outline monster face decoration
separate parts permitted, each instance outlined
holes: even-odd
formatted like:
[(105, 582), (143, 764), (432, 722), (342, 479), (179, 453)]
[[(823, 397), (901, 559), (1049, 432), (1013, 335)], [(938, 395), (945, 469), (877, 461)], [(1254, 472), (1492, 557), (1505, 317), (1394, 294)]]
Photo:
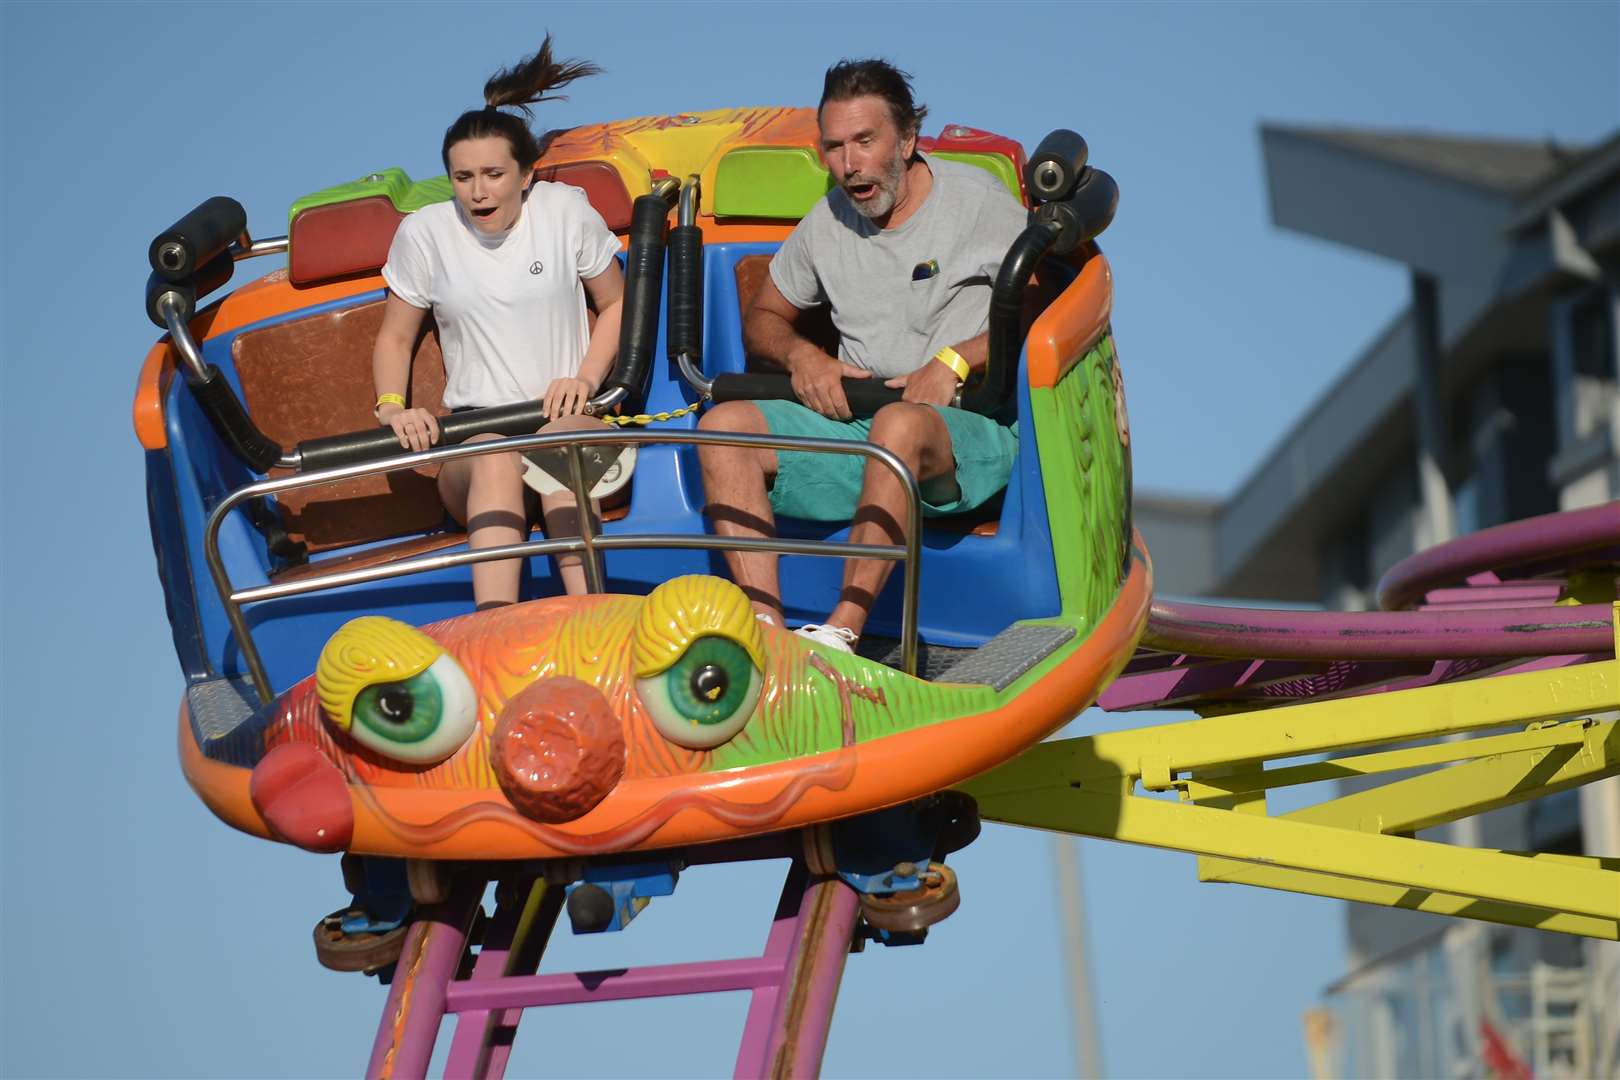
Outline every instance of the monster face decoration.
[[(634, 696), (628, 712), (646, 716), (659, 737), (687, 751), (707, 751), (728, 741), (745, 728), (759, 700), (766, 663), (758, 624), (743, 593), (730, 583), (711, 577), (689, 575), (663, 584), (638, 605), (627, 644)], [(329, 640), (320, 658), (314, 683), (326, 724), (374, 755), (416, 770), (434, 766), (456, 755), (478, 731), (479, 694), (455, 658), (428, 634), (388, 618), (369, 616), (347, 623)], [(610, 703), (608, 679), (597, 684), (566, 675), (547, 673), (499, 703), (485, 702), (494, 718), (484, 751), (497, 784), (515, 808), (531, 819), (554, 824), (574, 820), (598, 805), (623, 779), (626, 762), (625, 716)]]
[[(889, 738), (993, 708), (995, 695), (988, 687), (927, 683), (861, 657), (833, 654), (789, 633), (757, 622), (745, 594), (731, 582), (706, 575), (667, 580), (644, 597), (604, 595), (553, 598), (467, 615), (419, 629), (381, 616), (358, 617), (337, 630), (324, 645), (314, 674), (260, 710), (261, 750), (247, 764), (255, 819), (272, 835), (306, 848), (429, 857), (522, 857), (634, 850), (656, 836), (669, 843), (718, 839), (785, 827), (877, 799), (857, 784), (858, 764)], [(874, 765), (859, 784), (892, 786), (894, 770)]]

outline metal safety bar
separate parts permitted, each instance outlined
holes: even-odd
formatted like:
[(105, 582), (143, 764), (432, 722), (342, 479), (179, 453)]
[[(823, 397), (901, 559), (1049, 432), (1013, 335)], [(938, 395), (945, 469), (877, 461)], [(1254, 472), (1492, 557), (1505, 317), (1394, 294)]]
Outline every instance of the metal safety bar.
[(203, 357), (199, 346), (189, 329), (189, 324), (181, 307), (181, 302), (173, 293), (159, 298), (159, 307), (167, 325), (173, 345), (188, 373), (188, 377), (194, 381), (204, 381), (207, 377), (207, 364)]
[(286, 253), (289, 249), (289, 237), (285, 235), (265, 238), (256, 241), (246, 232), (227, 249), (235, 262), (266, 255)]
[[(475, 563), (536, 555), (581, 553), (590, 592), (604, 592), (600, 551), (651, 548), (774, 552), (778, 554), (903, 561), (901, 638), (903, 671), (915, 676), (922, 520), (920, 491), (915, 476), (893, 452), (867, 442), (698, 431), (602, 430), (529, 435), (446, 447), (244, 485), (220, 500), (207, 520), (204, 541), (208, 568), (256, 690), (267, 705), (275, 696), (242, 609), (246, 604)], [(905, 544), (875, 545), (784, 539), (682, 534), (599, 535), (589, 513), (581, 513), (579, 537), (531, 541), (474, 550), (418, 556), (366, 568), (316, 575), (296, 581), (235, 590), (224, 566), (219, 547), (219, 533), (228, 515), (248, 500), (292, 490), (338, 483), (359, 476), (390, 473), (494, 453), (515, 453), (554, 447), (566, 449), (570, 460), (570, 486), (580, 507), (588, 506), (581, 446), (640, 444), (711, 445), (858, 455), (881, 463), (898, 477), (907, 501)]]
[[(190, 305), (189, 301), (182, 300), (178, 294), (171, 292), (158, 298), (158, 308), (171, 337), (171, 342), (184, 370), (184, 376), (193, 387), (209, 381), (208, 364), (195, 337), (191, 333), (189, 321), (185, 308)], [(255, 242), (244, 233), (243, 237), (229, 249), (234, 259), (238, 260), (287, 251), (287, 236), (277, 237)], [(277, 457), (274, 464), (280, 468), (297, 468), (300, 460), (296, 451), (283, 450)]]

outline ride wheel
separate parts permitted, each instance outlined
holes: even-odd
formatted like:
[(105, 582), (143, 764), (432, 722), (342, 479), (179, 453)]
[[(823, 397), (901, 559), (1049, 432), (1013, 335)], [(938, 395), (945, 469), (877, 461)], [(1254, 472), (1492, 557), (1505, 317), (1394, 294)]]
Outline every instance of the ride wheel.
[(863, 917), (873, 928), (894, 933), (918, 933), (950, 916), (960, 905), (960, 896), (956, 873), (943, 863), (930, 861), (920, 889), (884, 895), (862, 895), (860, 902)]
[(313, 937), (318, 963), (330, 970), (345, 972), (368, 972), (377, 970), (395, 962), (401, 953), (409, 923), (381, 933), (346, 933), (341, 925), (349, 909), (340, 909), (320, 919), (314, 927)]

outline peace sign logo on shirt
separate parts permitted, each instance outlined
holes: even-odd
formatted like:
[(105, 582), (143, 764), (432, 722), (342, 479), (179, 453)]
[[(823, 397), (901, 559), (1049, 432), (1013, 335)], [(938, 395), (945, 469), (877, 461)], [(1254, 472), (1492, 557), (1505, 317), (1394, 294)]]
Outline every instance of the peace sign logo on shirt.
[(540, 275), (543, 271), (543, 265), (541, 261), (537, 260), (530, 265), (529, 272), (533, 275)]

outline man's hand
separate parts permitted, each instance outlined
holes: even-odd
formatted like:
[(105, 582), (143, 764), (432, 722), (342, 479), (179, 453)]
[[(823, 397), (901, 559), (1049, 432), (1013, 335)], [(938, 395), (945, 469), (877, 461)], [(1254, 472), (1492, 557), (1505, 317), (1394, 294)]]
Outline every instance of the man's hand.
[(956, 373), (944, 364), (930, 358), (917, 369), (906, 375), (887, 380), (885, 385), (891, 388), (904, 388), (903, 401), (940, 406), (952, 405), (959, 387)]
[(870, 378), (871, 372), (840, 361), (807, 343), (807, 347), (797, 353), (790, 362), (790, 375), (793, 389), (800, 402), (810, 409), (830, 418), (841, 420), (851, 420), (852, 414), (841, 382), (843, 378)]

